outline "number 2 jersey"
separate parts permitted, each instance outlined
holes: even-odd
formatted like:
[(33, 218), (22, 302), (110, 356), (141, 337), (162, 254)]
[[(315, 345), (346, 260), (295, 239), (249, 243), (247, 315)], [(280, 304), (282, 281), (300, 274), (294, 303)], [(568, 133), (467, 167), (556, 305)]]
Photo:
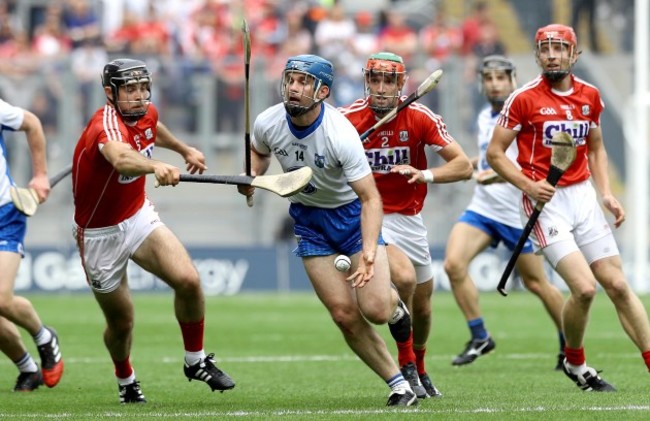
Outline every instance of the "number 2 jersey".
[[(363, 142), (367, 159), (382, 197), (384, 213), (399, 213), (407, 215), (416, 215), (422, 211), (428, 184), (408, 184), (406, 176), (389, 172), (394, 165), (407, 164), (420, 170), (428, 169), (425, 146), (429, 146), (436, 152), (455, 141), (448, 132), (442, 118), (420, 103), (413, 103), (397, 114), (393, 119), (381, 126), (367, 138)], [(350, 105), (339, 109), (352, 123), (360, 134), (371, 128), (378, 120), (366, 99), (359, 99)]]
[(505, 103), (497, 123), (503, 127), (519, 132), (516, 139), (519, 152), (517, 160), (524, 174), (535, 181), (546, 178), (550, 167), (551, 157), (551, 138), (558, 131), (565, 131), (575, 139), (577, 147), (577, 155), (575, 161), (563, 175), (558, 184), (563, 187), (587, 180), (590, 176), (587, 159), (588, 150), (586, 140), (590, 129), (600, 126), (600, 116), (604, 106), (597, 88), (571, 74), (572, 89), (566, 92), (555, 91), (550, 84), (543, 76), (539, 76), (514, 92)]
[(150, 104), (146, 114), (133, 125), (127, 125), (112, 104), (106, 104), (93, 115), (77, 143), (74, 151), (72, 176), (75, 210), (74, 221), (81, 228), (96, 228), (116, 225), (133, 215), (143, 206), (145, 198), (145, 176), (137, 176), (133, 177), (121, 175), (101, 153), (100, 148), (109, 141), (123, 142), (145, 156), (151, 158), (157, 133), (158, 112), (154, 105)]

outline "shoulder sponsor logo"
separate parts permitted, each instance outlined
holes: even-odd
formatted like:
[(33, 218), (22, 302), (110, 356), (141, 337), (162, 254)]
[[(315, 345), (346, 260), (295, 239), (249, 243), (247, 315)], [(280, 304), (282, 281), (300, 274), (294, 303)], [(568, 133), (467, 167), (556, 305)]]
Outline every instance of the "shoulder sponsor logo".
[(274, 154), (277, 155), (283, 156), (287, 157), (288, 155), (287, 151), (278, 147), (275, 147), (273, 151)]
[(554, 108), (550, 107), (542, 107), (540, 110), (540, 114), (545, 115), (558, 115), (557, 111)]
[(586, 144), (586, 138), (588, 135), (590, 127), (589, 121), (583, 120), (566, 120), (562, 121), (545, 121), (543, 127), (543, 144), (547, 147), (552, 147), (550, 142), (554, 134), (560, 131), (566, 132), (573, 137), (576, 141), (577, 146), (581, 146)]
[(392, 148), (381, 148), (367, 149), (365, 152), (370, 166), (373, 172), (378, 173), (388, 173), (393, 166), (403, 164), (410, 164), (410, 149), (407, 147), (394, 147)]

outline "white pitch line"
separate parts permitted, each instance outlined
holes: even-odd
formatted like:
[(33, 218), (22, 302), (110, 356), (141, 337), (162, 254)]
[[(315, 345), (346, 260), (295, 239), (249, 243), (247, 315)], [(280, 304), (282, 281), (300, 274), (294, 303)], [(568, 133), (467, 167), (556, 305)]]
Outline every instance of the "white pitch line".
[(0, 419), (19, 418), (58, 419), (65, 419), (81, 417), (87, 419), (102, 417), (129, 418), (133, 416), (140, 418), (166, 418), (170, 417), (191, 418), (218, 417), (257, 417), (264, 416), (271, 417), (334, 415), (372, 415), (395, 414), (482, 414), (486, 413), (495, 414), (535, 413), (544, 412), (568, 412), (572, 411), (593, 412), (640, 411), (650, 411), (650, 405), (623, 405), (619, 406), (583, 406), (551, 407), (547, 408), (542, 406), (509, 409), (505, 408), (491, 408), (487, 407), (471, 409), (436, 409), (432, 408), (376, 409), (358, 410), (354, 409), (322, 410), (285, 410), (263, 411), (217, 411), (183, 412), (166, 413), (152, 412), (133, 414), (114, 412), (75, 414), (70, 413), (50, 414), (10, 414), (0, 413)]
[[(218, 362), (237, 363), (269, 363), (320, 362), (343, 361), (355, 361), (359, 359), (353, 354), (342, 354), (340, 355), (288, 355), (266, 356), (232, 357), (217, 357)], [(498, 353), (499, 358), (518, 360), (546, 360), (555, 358), (557, 354), (549, 353), (508, 353), (510, 354)], [(110, 359), (102, 357), (72, 357), (64, 355), (65, 362), (76, 364), (88, 364), (109, 363)], [(635, 353), (618, 353), (614, 354), (600, 353), (594, 353), (592, 358), (607, 358), (630, 359), (639, 358), (639, 355)], [(162, 363), (174, 364), (183, 362), (183, 356), (162, 356), (158, 361)], [(455, 356), (451, 355), (427, 355), (426, 360), (450, 360)], [(6, 359), (0, 359), (0, 366), (14, 364)]]

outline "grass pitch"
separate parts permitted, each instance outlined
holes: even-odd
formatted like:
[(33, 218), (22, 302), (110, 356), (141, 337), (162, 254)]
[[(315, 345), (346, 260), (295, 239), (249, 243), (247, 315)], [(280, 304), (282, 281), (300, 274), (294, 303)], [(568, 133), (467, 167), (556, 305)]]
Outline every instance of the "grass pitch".
[[(451, 294), (440, 292), (433, 298), (433, 330), (428, 343), (427, 369), (444, 397), (424, 400), (414, 409), (390, 409), (384, 406), (389, 388), (353, 355), (314, 294), (250, 294), (227, 297), (207, 297), (205, 351), (215, 352), (219, 367), (231, 375), (238, 384), (232, 392), (212, 393), (204, 383), (186, 381), (182, 369), (183, 351), (180, 332), (173, 316), (171, 294), (135, 295), (136, 322), (132, 361), (148, 401), (147, 405), (120, 406), (112, 366), (102, 340), (104, 321), (91, 295), (29, 295), (44, 321), (58, 329), (65, 362), (65, 372), (60, 384), (51, 390), (43, 387), (32, 393), (11, 392), (18, 370), (5, 358), (0, 359), (0, 419), (15, 420), (171, 419), (322, 420), (482, 419), (551, 420), (573, 420), (648, 419), (650, 400), (648, 394), (650, 379), (639, 353), (621, 329), (613, 307), (602, 291), (595, 300), (586, 341), (587, 362), (592, 366), (606, 370), (601, 375), (619, 389), (617, 393), (599, 394), (582, 392), (560, 372), (553, 371), (558, 350), (557, 334), (537, 298), (527, 293), (512, 293), (507, 299), (491, 292), (480, 297), (487, 325), (498, 345), (494, 352), (465, 367), (452, 367), (450, 363), (470, 336)], [(385, 326), (379, 328), (394, 355), (396, 350)], [(38, 356), (31, 339), (23, 336), (31, 354)], [(642, 297), (648, 309), (650, 297)]]

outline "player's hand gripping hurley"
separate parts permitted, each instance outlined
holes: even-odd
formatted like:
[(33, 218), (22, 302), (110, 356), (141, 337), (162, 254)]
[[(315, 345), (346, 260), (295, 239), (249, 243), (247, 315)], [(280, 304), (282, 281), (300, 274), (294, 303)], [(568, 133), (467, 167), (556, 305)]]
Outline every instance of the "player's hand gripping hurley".
[[(291, 196), (301, 191), (308, 184), (312, 177), (313, 172), (310, 167), (303, 167), (297, 170), (277, 175), (247, 176), (245, 175), (220, 175), (198, 174), (180, 174), (180, 182), (187, 182), (221, 184), (257, 187), (274, 193), (282, 197), (286, 197)], [(157, 181), (155, 186), (158, 187)]]
[[(553, 186), (555, 186), (565, 171), (569, 168), (576, 158), (576, 143), (572, 136), (564, 132), (558, 132), (551, 138), (552, 152), (550, 169), (547, 176), (546, 181)], [(526, 224), (501, 277), (497, 287), (498, 292), (504, 296), (508, 295), (505, 287), (520, 254), (543, 208), (545, 203), (538, 202), (535, 207)]]
[[(17, 210), (18, 210), (27, 216), (33, 216), (35, 213), (40, 203), (38, 195), (34, 189), (30, 188), (24, 188), (12, 186), (10, 189), (10, 195), (13, 203)], [(52, 188), (64, 178), (72, 172), (72, 164), (70, 164), (49, 179), (50, 187)]]
[[(251, 54), (251, 46), (250, 33), (247, 21), (243, 18), (242, 27), (242, 31), (245, 56), (245, 84), (244, 88), (245, 124), (245, 166), (246, 176), (251, 176), (251, 158), (250, 121), (249, 85), (250, 62)], [(253, 206), (253, 196), (246, 196), (248, 208)]]
[(381, 119), (370, 128), (360, 135), (360, 139), (364, 140), (377, 129), (391, 119), (402, 110), (435, 88), (438, 84), (442, 76), (443, 72), (440, 68), (432, 73), (429, 77), (420, 84), (417, 89), (395, 108), (390, 111)]

